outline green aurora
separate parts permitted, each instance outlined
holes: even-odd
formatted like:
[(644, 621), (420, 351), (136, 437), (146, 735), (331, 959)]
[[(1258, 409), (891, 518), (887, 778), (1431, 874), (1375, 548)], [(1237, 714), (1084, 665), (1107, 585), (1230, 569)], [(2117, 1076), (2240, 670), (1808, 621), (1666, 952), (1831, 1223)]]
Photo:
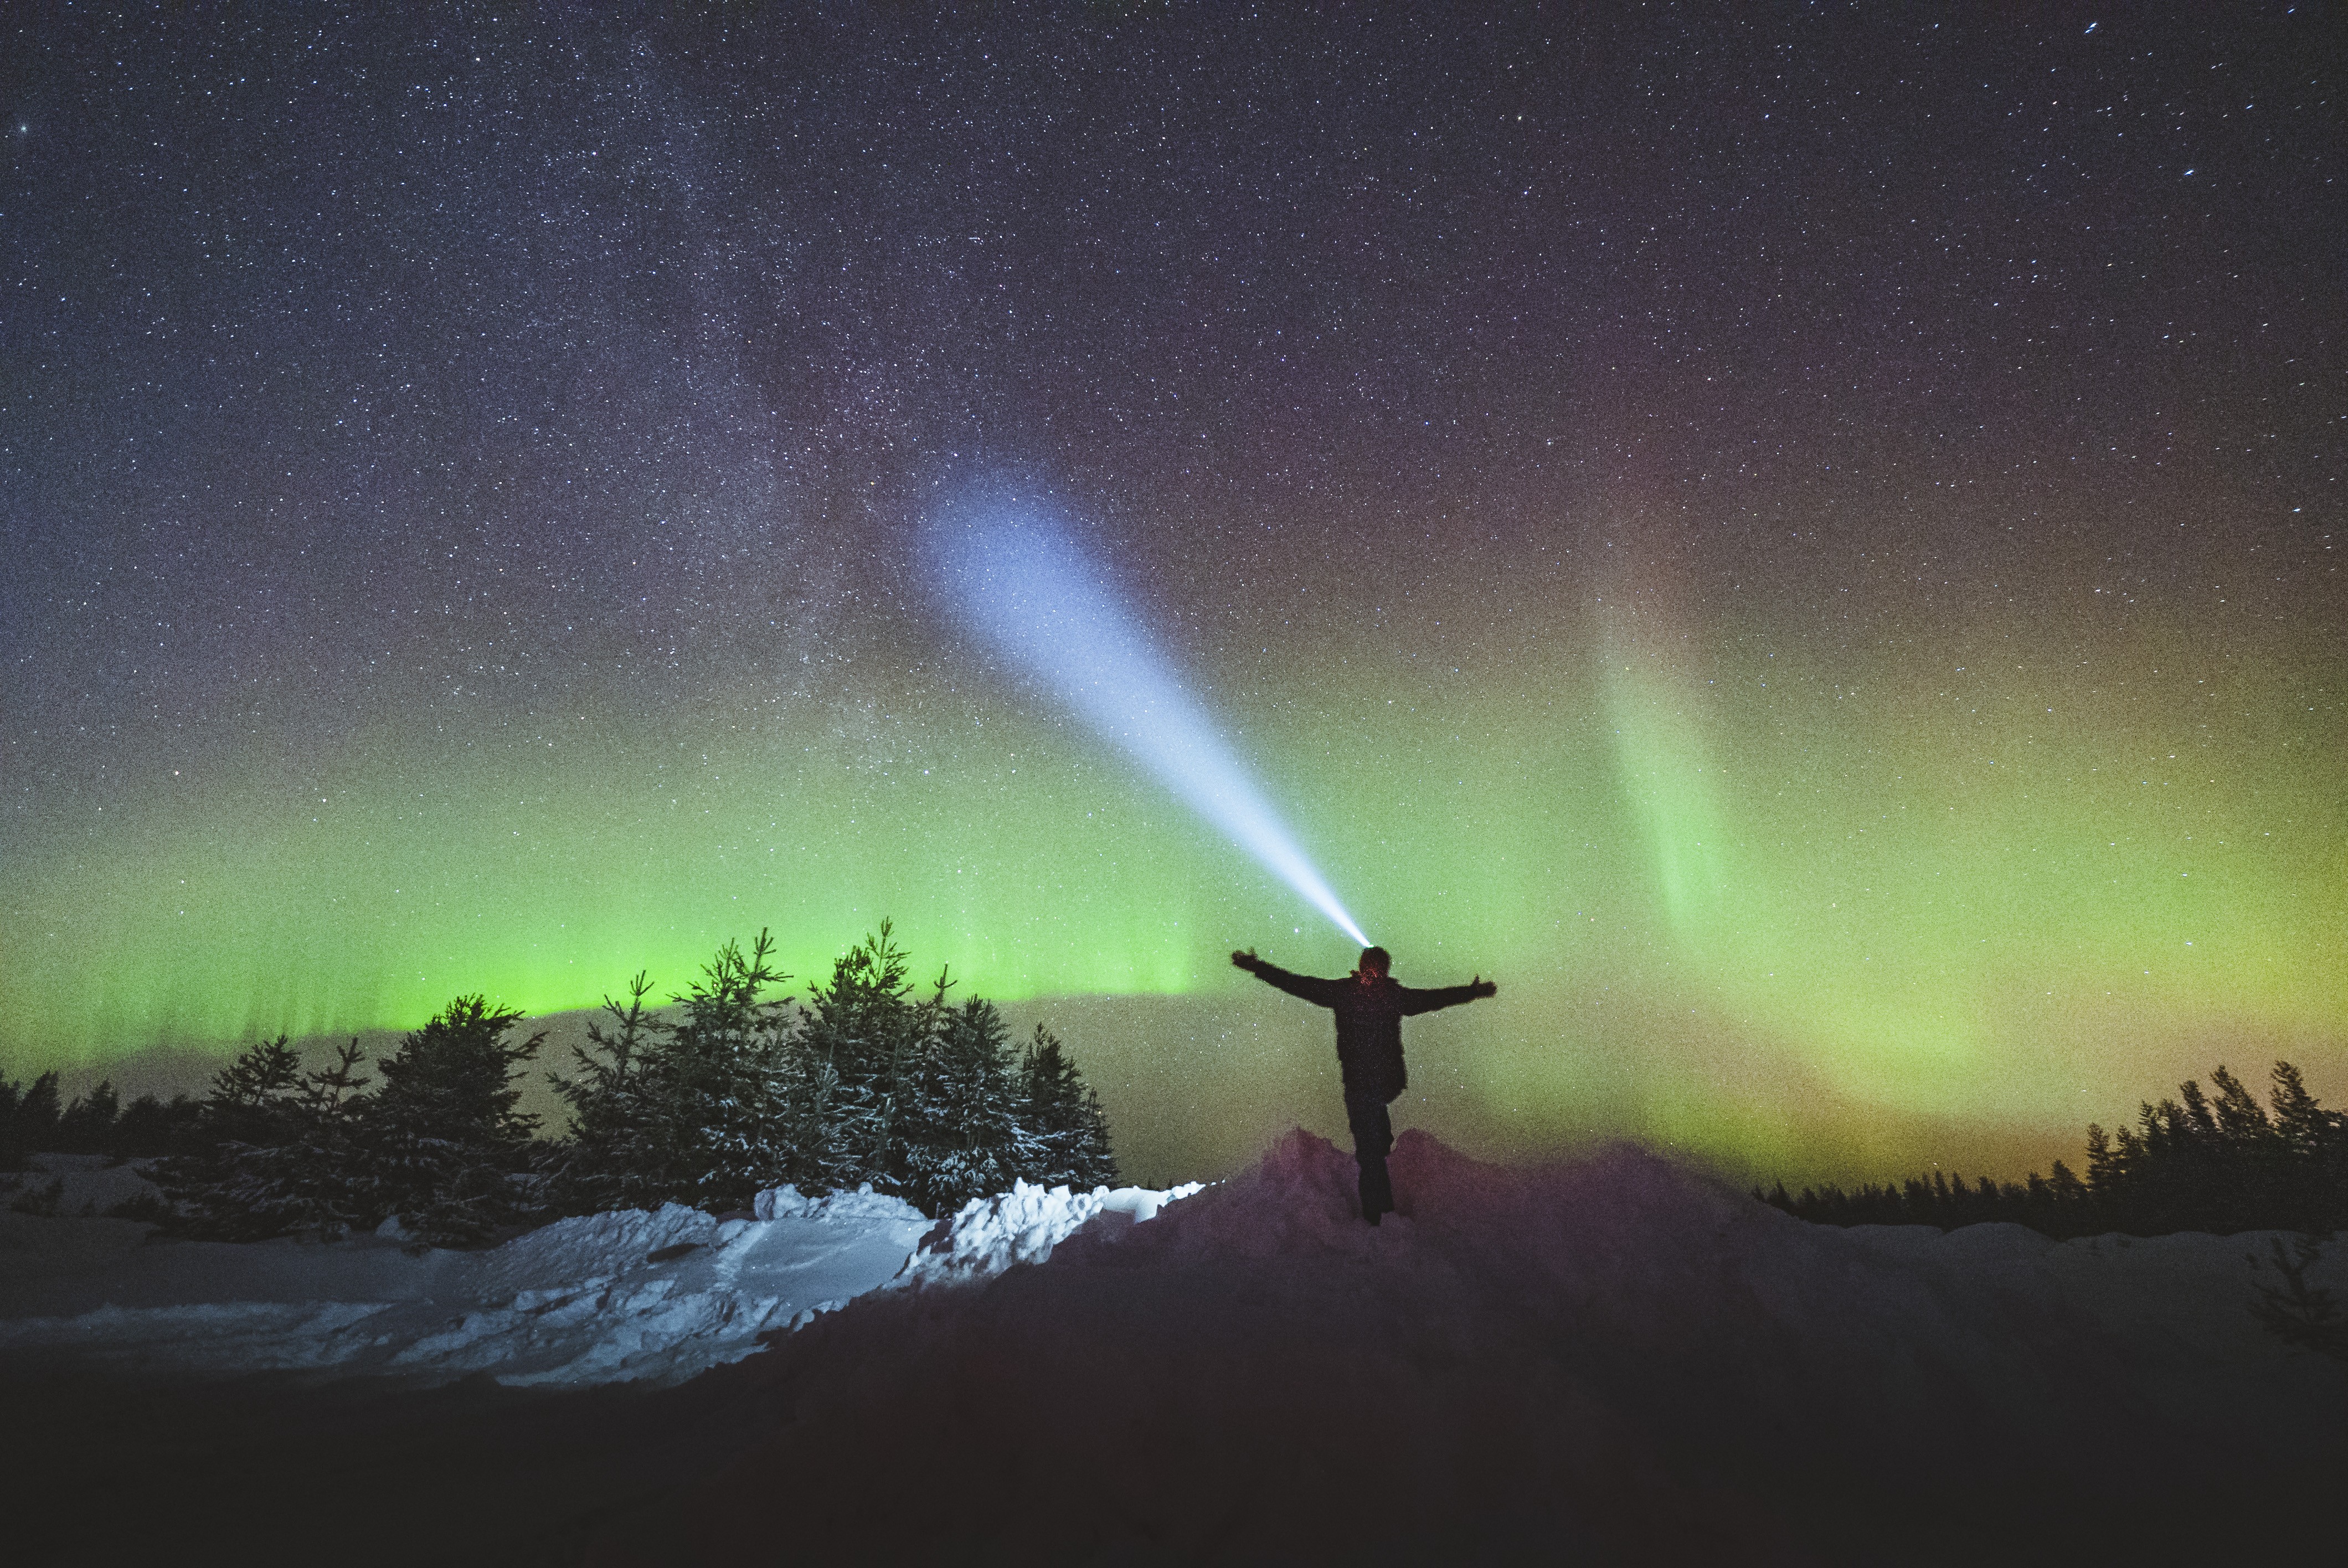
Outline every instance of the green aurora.
[(1406, 1123), (1509, 1158), (1631, 1135), (1760, 1177), (1884, 1179), (1935, 1163), (2015, 1177), (2221, 1061), (2250, 1082), (2287, 1057), (2330, 1105), (2348, 1103), (2348, 593), (2339, 560), (2348, 302), (2337, 16), (2322, 7), (2146, 9), (2085, 26), (1901, 8), (1494, 7), (1481, 25), (1357, 7), (1078, 6), (1039, 25), (1018, 7), (368, 8), (291, 27), (215, 8), (64, 10), (22, 26), (0, 269), (0, 1072), (191, 1088), (240, 1040), (406, 1030), (469, 991), (556, 1020), (557, 1047), (640, 968), (673, 995), (722, 942), (772, 928), (799, 987), (885, 917), (921, 967), (1058, 1029), (1108, 1105), (1129, 1170), (1159, 1181), (1227, 1171), (1292, 1122), (1342, 1132), (1328, 1021), (1231, 968), (1234, 947), (1328, 975), (1354, 957), (1327, 920), (1062, 712), (957, 641), (922, 535), (960, 488), (1015, 481), (1061, 511), (1406, 984), (1497, 979), (1497, 999), (1411, 1023)]
[[(1482, 1145), (1528, 1151), (1561, 1138), (1632, 1132), (1745, 1167), (1845, 1170), (1949, 1143), (2007, 1153), (1993, 1130), (2040, 1136), (2120, 1114), (2174, 1074), (2297, 1055), (2333, 1092), (2348, 1027), (2348, 834), (2340, 657), (2250, 625), (2147, 616), (2057, 642), (2034, 615), (1831, 656), (1670, 589), (1620, 584), (1570, 615), (1507, 603), (1472, 656), (1441, 638), (1438, 610), (1391, 646), (1358, 633), (1333, 660), (1270, 652), (1286, 684), (1225, 669), (1238, 734), (1340, 891), (1413, 979), (1502, 979), (1503, 1001), (1413, 1037), (1428, 1115)], [(1239, 944), (1332, 973), (1352, 956), (1324, 920), (1108, 753), (983, 678), (941, 681), (936, 661), (894, 671), (895, 698), (851, 730), (832, 712), (753, 723), (710, 703), (615, 738), (596, 722), (420, 739), (393, 723), (299, 778), (170, 769), (50, 831), (5, 873), (0, 919), (25, 938), (6, 973), (13, 1067), (94, 1064), (157, 1044), (213, 1050), (282, 1029), (304, 1037), (412, 1026), (461, 990), (543, 1014), (590, 1006), (640, 968), (676, 989), (719, 943), (769, 925), (801, 978), (886, 916), (922, 962), (1006, 1003), (1090, 995), (1185, 998), (1298, 1031), (1222, 960)], [(1081, 1043), (1108, 1080), (1168, 1046), (1120, 1029)], [(1125, 1118), (1180, 1114), (1181, 1088), (1138, 1070)], [(1274, 1101), (1313, 1116), (1311, 1051)], [(1169, 1037), (1187, 1032), (1180, 1009), (1152, 1013)]]

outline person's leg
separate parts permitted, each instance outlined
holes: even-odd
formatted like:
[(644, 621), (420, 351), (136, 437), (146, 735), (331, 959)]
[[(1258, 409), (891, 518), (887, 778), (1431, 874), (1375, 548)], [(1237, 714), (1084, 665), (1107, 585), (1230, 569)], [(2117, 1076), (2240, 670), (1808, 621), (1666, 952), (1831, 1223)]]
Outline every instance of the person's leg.
[(1353, 1134), (1359, 1173), (1358, 1190), (1363, 1217), (1372, 1225), (1377, 1224), (1381, 1214), (1395, 1209), (1386, 1160), (1393, 1143), (1389, 1113), (1384, 1102), (1372, 1095), (1348, 1093), (1346, 1100), (1349, 1125)]

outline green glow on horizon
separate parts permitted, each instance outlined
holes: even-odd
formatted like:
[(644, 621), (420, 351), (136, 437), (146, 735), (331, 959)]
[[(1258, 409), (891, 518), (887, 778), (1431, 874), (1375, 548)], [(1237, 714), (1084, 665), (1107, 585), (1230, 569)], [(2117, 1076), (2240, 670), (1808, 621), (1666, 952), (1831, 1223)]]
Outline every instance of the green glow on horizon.
[[(2184, 631), (2130, 637), (2086, 657), (2024, 624), (1832, 660), (1694, 616), (1528, 641), (1456, 679), (1432, 682), (1397, 651), (1352, 646), (1237, 714), (1259, 762), (1316, 862), (1413, 982), (1497, 976), (1508, 1001), (1451, 1021), (1462, 1103), (1535, 1130), (1611, 1125), (1756, 1161), (1797, 1143), (1807, 1099), (1917, 1116), (2083, 1122), (2162, 1090), (2173, 1054), (2225, 1047), (2246, 1077), (2294, 1050), (2321, 1077), (2348, 1034), (2348, 810), (2343, 810), (2342, 656), (2268, 638), (2210, 652)], [(719, 942), (773, 927), (797, 989), (885, 916), (922, 968), (1005, 1002), (1062, 994), (1251, 996), (1223, 955), (1251, 945), (1293, 968), (1342, 973), (1353, 951), (1311, 908), (1112, 757), (1002, 702), (973, 708), (968, 696), (905, 700), (881, 740), (817, 723), (685, 720), (615, 737), (597, 724), (427, 740), (395, 723), (304, 776), (179, 781), (88, 820), (52, 822), (33, 854), (3, 869), (8, 1071), (106, 1061), (146, 1046), (413, 1026), (462, 990), (538, 1012), (589, 1006), (645, 968), (664, 994), (684, 988)]]

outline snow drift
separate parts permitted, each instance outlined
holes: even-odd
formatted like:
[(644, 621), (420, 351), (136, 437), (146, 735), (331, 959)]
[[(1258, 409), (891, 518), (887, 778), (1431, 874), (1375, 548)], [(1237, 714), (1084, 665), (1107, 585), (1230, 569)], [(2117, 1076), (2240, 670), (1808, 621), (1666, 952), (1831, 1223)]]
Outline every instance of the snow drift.
[[(413, 1251), (395, 1223), (373, 1235), (326, 1245), (293, 1241), (234, 1244), (151, 1240), (151, 1226), (121, 1220), (0, 1214), (0, 1349), (91, 1360), (125, 1371), (221, 1376), (262, 1372), (387, 1376), (432, 1384), (484, 1372), (510, 1386), (680, 1381), (756, 1351), (764, 1335), (800, 1326), (874, 1288), (983, 1277), (1017, 1262), (1048, 1258), (1055, 1244), (1102, 1214), (1130, 1224), (1189, 1191), (1038, 1189), (1023, 1183), (1014, 1193), (974, 1202), (938, 1225), (901, 1200), (864, 1191), (810, 1199), (788, 1185), (758, 1194), (754, 1219), (722, 1220), (679, 1204), (559, 1220), (485, 1252)], [(131, 1172), (88, 1158), (48, 1156), (45, 1174), (67, 1184), (64, 1212), (92, 1205), (91, 1192), (117, 1203), (142, 1185)]]

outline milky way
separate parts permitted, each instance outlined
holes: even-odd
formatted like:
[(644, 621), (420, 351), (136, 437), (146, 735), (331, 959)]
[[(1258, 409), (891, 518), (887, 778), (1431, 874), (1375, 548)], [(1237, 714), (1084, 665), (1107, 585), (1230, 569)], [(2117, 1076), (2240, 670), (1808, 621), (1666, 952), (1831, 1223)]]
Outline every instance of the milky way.
[[(1098, 1042), (1215, 1079), (1218, 1019), (1264, 1003), (1221, 958), (1234, 946), (1333, 974), (1351, 950), (1318, 913), (1062, 712), (1035, 705), (937, 610), (922, 518), (974, 475), (1028, 475), (1073, 516), (1406, 981), (1500, 976), (1502, 999), (1413, 1047), (1431, 1110), (1502, 1146), (1622, 1129), (1735, 1158), (1865, 1163), (1920, 1127), (2052, 1129), (2120, 1115), (2181, 1073), (2294, 1056), (2333, 1099), (2348, 1089), (2348, 618), (2335, 547), (2344, 441), (2343, 29), (2326, 6), (2055, 18), (1873, 7), (1416, 18), (1104, 5), (934, 21), (908, 7), (435, 19), (30, 11), (8, 33), (0, 455), (9, 569), (0, 580), (0, 1071), (271, 1032), (410, 1026), (460, 989), (543, 1010), (587, 1005), (640, 967), (674, 989), (718, 941), (770, 925), (802, 976), (887, 915), (915, 954), (999, 998), (1171, 996), (1163, 1038)], [(1129, 1123), (1173, 1113), (1170, 1090), (1111, 1106)]]

